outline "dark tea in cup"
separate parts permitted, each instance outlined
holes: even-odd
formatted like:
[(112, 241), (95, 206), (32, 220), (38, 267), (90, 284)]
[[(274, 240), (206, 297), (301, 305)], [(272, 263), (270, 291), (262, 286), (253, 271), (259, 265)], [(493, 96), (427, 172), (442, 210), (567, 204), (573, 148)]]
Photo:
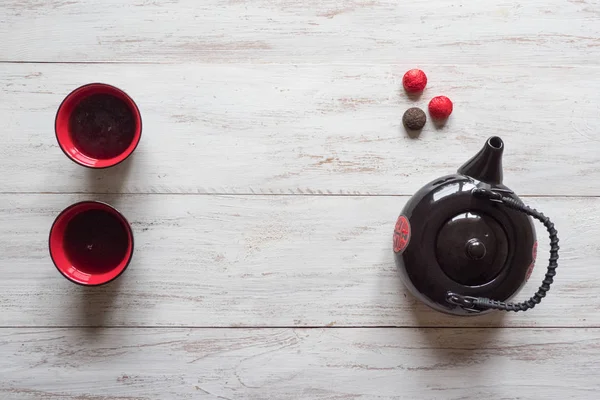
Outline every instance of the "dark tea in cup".
[(94, 201), (87, 201), (74, 204), (62, 211), (56, 219), (51, 229), (49, 241), (50, 255), (56, 267), (67, 279), (79, 284), (92, 286), (107, 283), (115, 279), (123, 273), (129, 264), (133, 254), (133, 234), (129, 224), (122, 214), (107, 204)]
[(62, 103), (58, 110), (55, 123), (55, 130), (57, 139), (61, 148), (66, 155), (78, 164), (93, 168), (106, 168), (120, 163), (132, 154), (140, 140), (142, 126), (140, 113), (134, 101), (124, 92), (116, 87), (99, 83), (94, 83), (80, 87), (69, 94)]

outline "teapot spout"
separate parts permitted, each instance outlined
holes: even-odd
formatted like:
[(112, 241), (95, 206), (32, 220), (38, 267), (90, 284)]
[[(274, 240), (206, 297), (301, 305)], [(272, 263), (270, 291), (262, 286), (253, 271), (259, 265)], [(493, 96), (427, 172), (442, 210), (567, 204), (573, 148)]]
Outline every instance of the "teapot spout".
[(473, 157), (458, 169), (458, 173), (489, 184), (501, 185), (503, 180), (502, 163), (502, 157), (504, 146), (502, 138), (495, 136), (489, 138), (481, 150)]

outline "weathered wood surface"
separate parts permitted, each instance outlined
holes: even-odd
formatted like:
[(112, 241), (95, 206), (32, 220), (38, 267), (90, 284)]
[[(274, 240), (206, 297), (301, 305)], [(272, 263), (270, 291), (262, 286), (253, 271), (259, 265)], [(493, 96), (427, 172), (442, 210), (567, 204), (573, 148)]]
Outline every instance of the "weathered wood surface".
[(399, 329), (382, 329), (57, 329), (0, 329), (0, 397), (12, 400), (47, 399), (78, 400), (249, 399), (329, 399), (392, 399), (396, 400), (483, 399), (539, 400), (594, 399), (600, 389), (600, 329)]
[[(146, 195), (94, 196), (118, 207), (133, 225), (136, 245), (134, 260), (123, 276), (109, 286), (90, 289), (71, 284), (56, 271), (48, 255), (47, 244), (49, 229), (56, 215), (72, 202), (91, 198), (83, 195), (38, 195), (0, 195), (0, 233), (2, 276), (0, 283), (0, 325), (5, 326), (191, 326), (199, 327), (326, 326), (600, 326), (600, 290), (600, 198), (527, 198), (529, 203), (552, 217), (558, 228), (561, 241), (560, 265), (555, 285), (539, 307), (526, 313), (496, 314), (475, 318), (452, 318), (428, 309), (405, 291), (394, 264), (391, 239), (395, 220), (407, 197), (299, 196), (254, 196)], [(547, 264), (548, 239), (540, 225), (538, 236), (540, 244), (537, 268), (519, 299), (529, 298), (540, 284)]]
[(600, 6), (596, 0), (532, 0), (525, 2), (487, 1), (451, 2), (424, 0), (401, 1), (393, 0), (171, 0), (167, 1), (137, 0), (133, 1), (3, 0), (0, 4), (0, 37), (11, 39), (0, 41), (0, 61), (107, 62), (233, 62), (278, 63), (363, 62), (374, 63), (406, 61), (435, 64), (482, 64), (499, 63), (555, 65), (574, 64), (598, 65), (600, 58)]
[[(0, 400), (295, 399), (593, 399), (600, 388), (600, 244), (600, 97), (600, 3), (596, 0), (471, 1), (467, 2), (372, 0), (134, 0), (130, 1), (0, 0), (0, 312)], [(562, 244), (556, 283), (540, 307), (526, 313), (454, 318), (434, 312), (411, 297), (399, 281), (390, 247), (394, 221), (409, 196), (426, 182), (454, 171), (493, 134), (505, 139), (505, 183), (556, 222)], [(53, 126), (57, 106), (72, 89), (97, 80), (125, 89), (141, 107), (144, 124), (142, 141), (131, 161), (106, 171), (88, 171), (68, 161), (56, 144)], [(46, 240), (54, 216), (74, 201), (100, 199), (119, 207), (132, 223), (136, 241), (134, 261), (122, 278), (102, 288), (83, 288), (67, 282), (51, 265)], [(402, 112), (413, 105), (425, 108), (430, 98), (441, 93), (452, 97), (456, 109), (445, 127), (427, 124), (419, 139), (409, 138), (401, 125)], [(400, 89), (404, 71), (421, 66), (431, 79), (422, 98), (410, 99)], [(518, 300), (533, 294), (542, 278), (547, 258), (546, 235), (539, 227), (538, 266)]]
[[(542, 68), (459, 66), (433, 66), (428, 69), (431, 83), (421, 100), (411, 101), (401, 90), (401, 78), (409, 65), (380, 66), (284, 65), (32, 65), (0, 64), (0, 118), (3, 122), (0, 170), (20, 172), (0, 175), (0, 192), (81, 192), (295, 194), (411, 194), (428, 181), (453, 172), (480, 149), (487, 137), (498, 134), (507, 142), (504, 161), (506, 184), (521, 195), (600, 195), (600, 122), (597, 104), (600, 91), (600, 68)], [(74, 88), (93, 81), (104, 81), (124, 88), (139, 104), (143, 118), (143, 139), (129, 163), (104, 171), (88, 171), (68, 160), (57, 145), (54, 133), (55, 112), (63, 98)], [(449, 93), (455, 102), (455, 112), (445, 127), (438, 129), (429, 121), (419, 140), (409, 138), (400, 123), (403, 110), (416, 104), (425, 107), (431, 95)]]

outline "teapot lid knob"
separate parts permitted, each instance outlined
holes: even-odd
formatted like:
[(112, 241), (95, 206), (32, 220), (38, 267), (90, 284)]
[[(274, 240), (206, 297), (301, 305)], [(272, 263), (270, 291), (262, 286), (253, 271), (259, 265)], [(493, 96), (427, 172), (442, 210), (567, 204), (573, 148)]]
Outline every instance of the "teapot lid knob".
[(466, 245), (466, 250), (468, 257), (474, 260), (479, 260), (486, 256), (486, 248), (483, 242), (478, 239), (474, 238), (468, 241)]

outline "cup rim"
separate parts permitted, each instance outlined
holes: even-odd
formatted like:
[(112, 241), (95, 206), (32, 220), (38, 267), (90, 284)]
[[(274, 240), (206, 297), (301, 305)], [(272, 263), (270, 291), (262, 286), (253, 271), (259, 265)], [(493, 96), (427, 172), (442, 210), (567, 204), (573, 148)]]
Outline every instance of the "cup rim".
[[(62, 152), (73, 162), (84, 167), (92, 169), (106, 169), (117, 165), (123, 162), (131, 156), (138, 146), (141, 139), (143, 128), (143, 124), (140, 110), (133, 98), (127, 94), (124, 90), (112, 85), (100, 82), (94, 82), (82, 85), (74, 89), (65, 96), (57, 109), (54, 123), (55, 137)], [(117, 156), (109, 159), (95, 159), (96, 160), (103, 161), (100, 166), (87, 164), (77, 159), (70, 154), (64, 146), (64, 144), (60, 139), (58, 125), (59, 116), (66, 102), (73, 98), (80, 91), (91, 86), (95, 86), (107, 89), (112, 92), (115, 92), (126, 98), (132, 106), (131, 110), (139, 124), (139, 129), (136, 129), (132, 143), (133, 145)], [(85, 156), (93, 160), (93, 157)]]
[[(133, 257), (135, 246), (135, 242), (133, 232), (131, 225), (121, 212), (116, 209), (116, 208), (105, 202), (93, 200), (85, 200), (71, 204), (60, 212), (53, 221), (48, 237), (48, 248), (51, 259), (55, 267), (60, 273), (64, 277), (71, 282), (81, 286), (88, 287), (103, 286), (117, 279), (126, 271), (130, 264)], [(128, 251), (125, 262), (116, 275), (112, 276), (110, 279), (96, 283), (86, 283), (77, 280), (63, 271), (56, 261), (52, 251), (52, 238), (55, 226), (65, 214), (74, 208), (86, 204), (99, 205), (113, 213), (124, 222), (130, 241), (130, 251)], [(114, 268), (112, 272), (118, 268)]]

